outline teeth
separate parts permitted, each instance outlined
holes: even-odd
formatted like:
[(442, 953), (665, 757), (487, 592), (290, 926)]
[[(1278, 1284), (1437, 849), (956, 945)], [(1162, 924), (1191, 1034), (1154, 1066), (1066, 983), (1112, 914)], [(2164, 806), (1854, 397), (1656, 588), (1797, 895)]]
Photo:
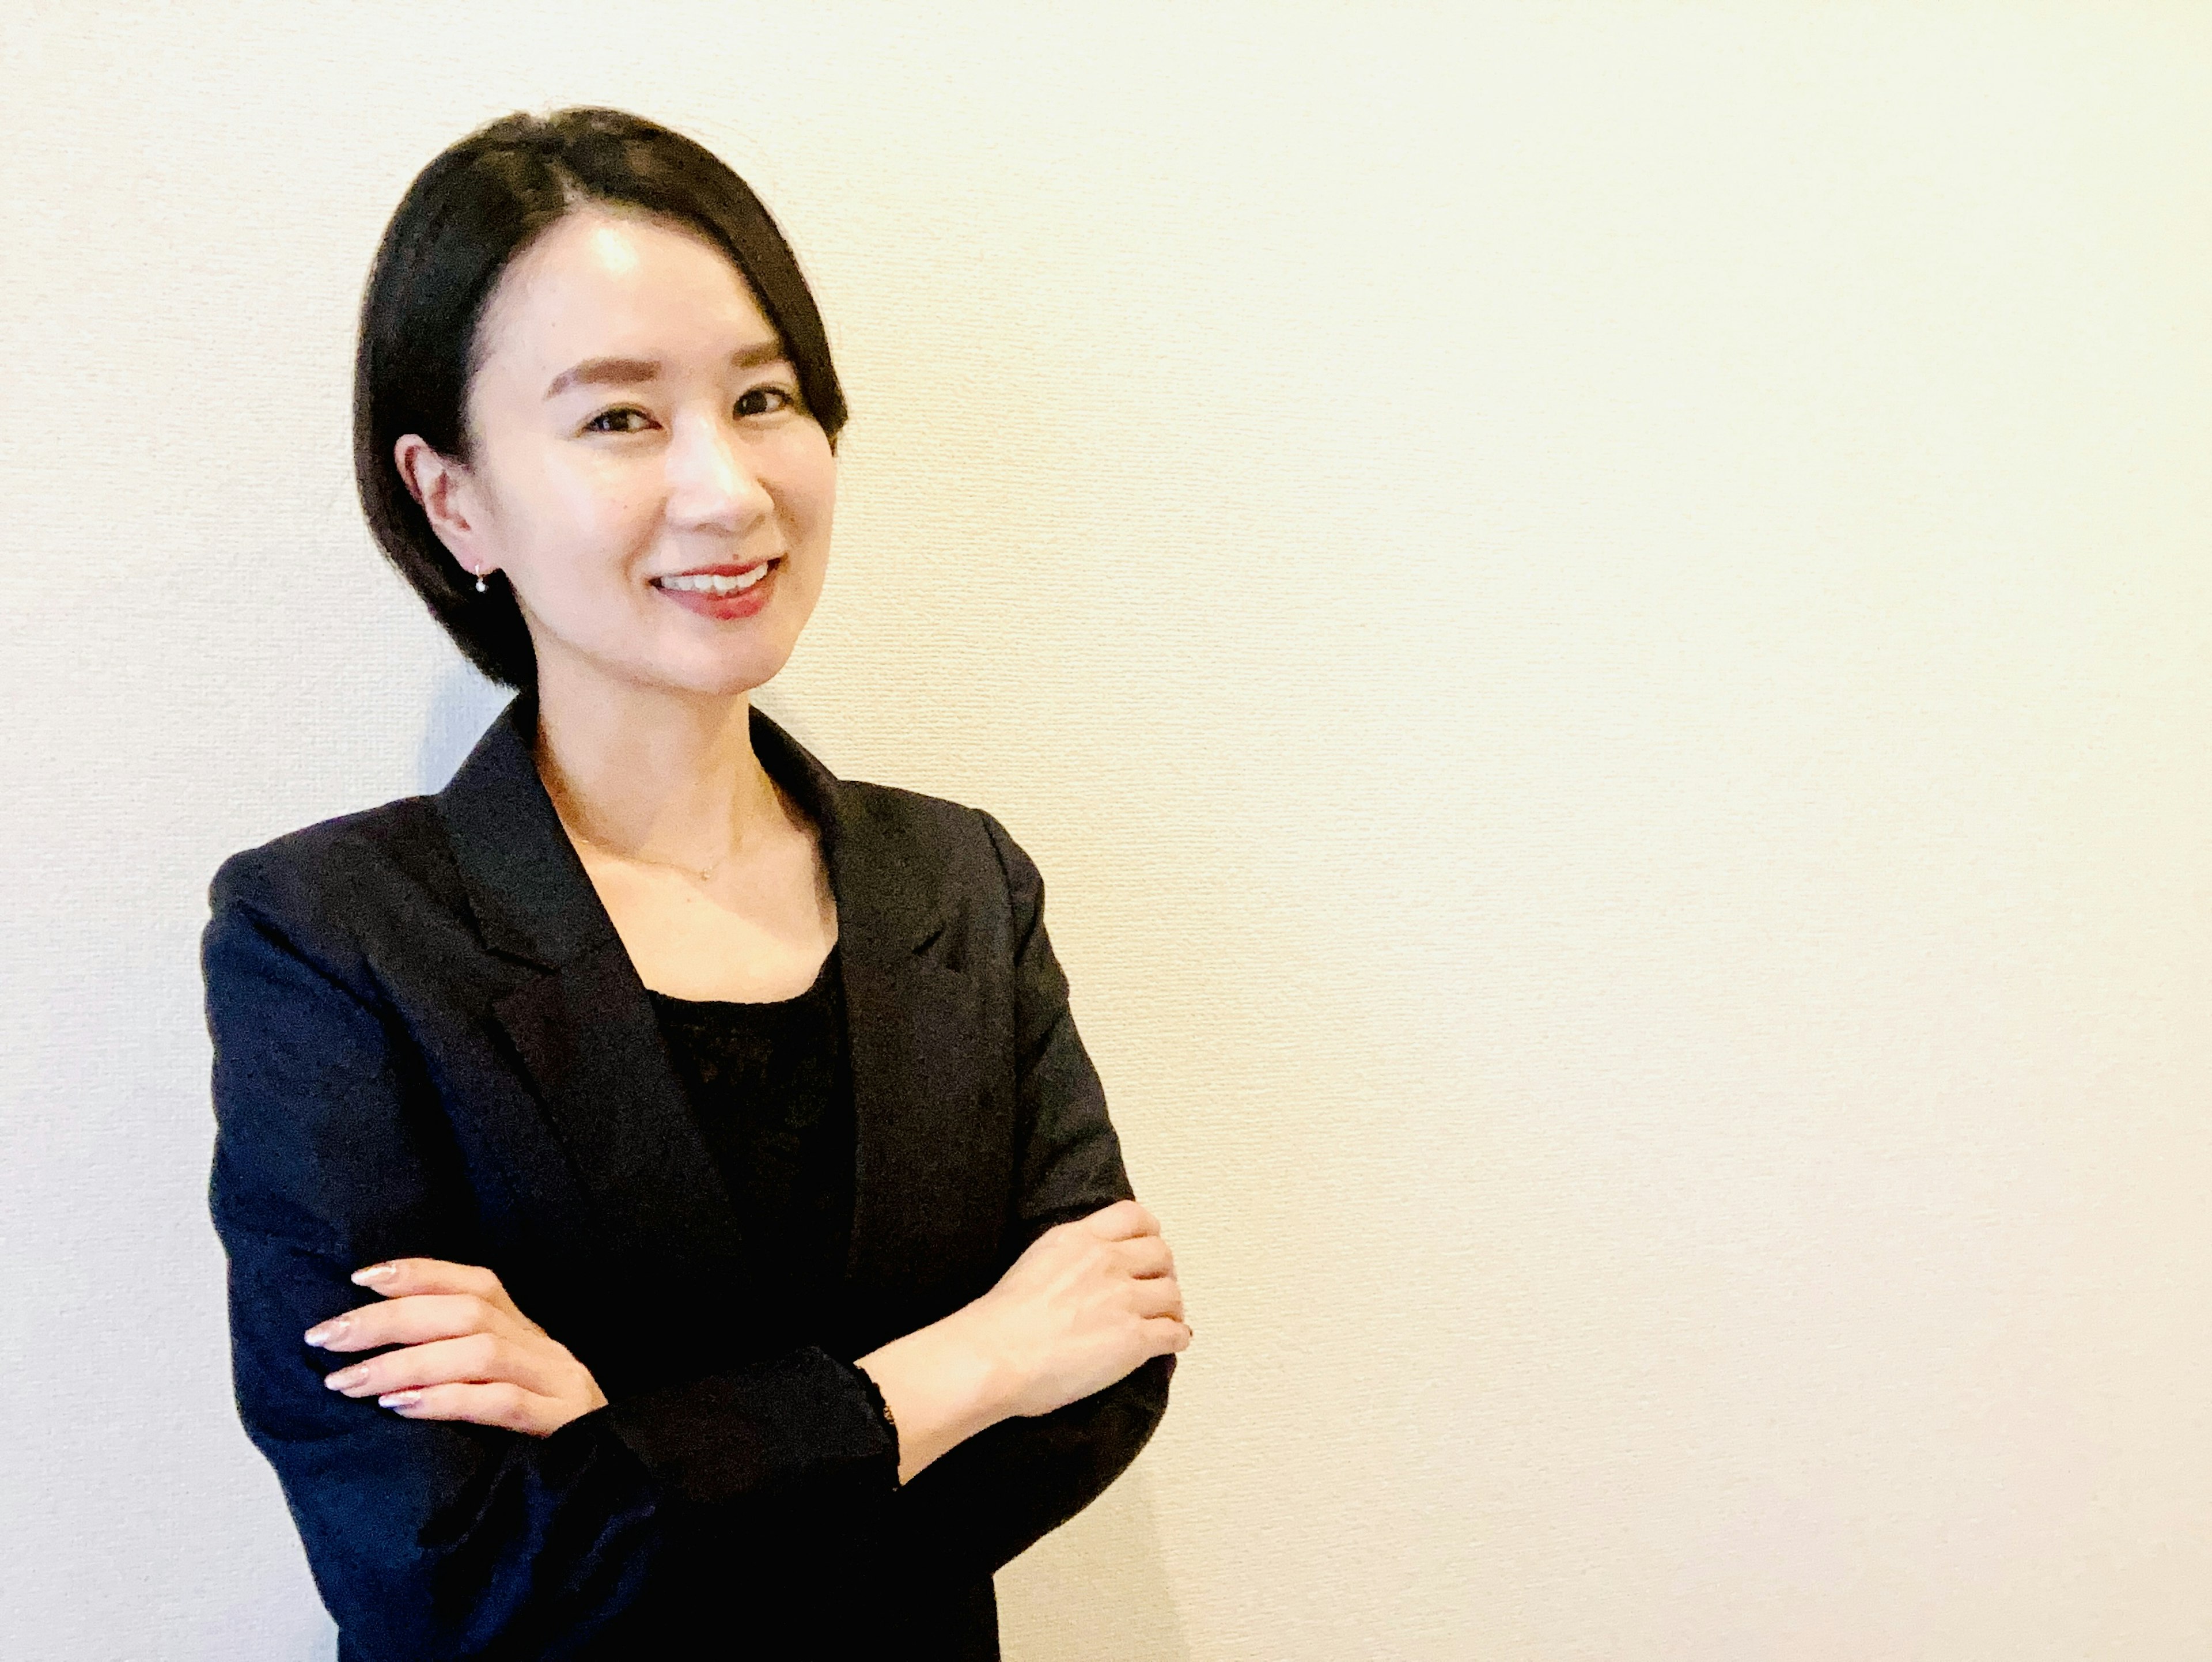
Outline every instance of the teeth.
[(703, 593), (718, 595), (726, 595), (747, 590), (766, 575), (771, 568), (765, 563), (737, 575), (696, 574), (660, 577), (654, 581), (665, 590)]

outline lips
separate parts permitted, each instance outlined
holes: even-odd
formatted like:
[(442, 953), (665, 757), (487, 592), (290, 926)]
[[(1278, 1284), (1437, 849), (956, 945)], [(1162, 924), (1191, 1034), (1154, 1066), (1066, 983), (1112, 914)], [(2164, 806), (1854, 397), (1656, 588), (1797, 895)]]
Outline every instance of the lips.
[(762, 610), (775, 591), (775, 581), (783, 563), (781, 557), (743, 566), (724, 565), (663, 575), (651, 580), (655, 591), (695, 615), (719, 622), (750, 617)]
[(721, 597), (743, 593), (767, 577), (777, 562), (770, 560), (744, 566), (719, 566), (653, 578), (653, 585), (665, 592), (704, 594)]

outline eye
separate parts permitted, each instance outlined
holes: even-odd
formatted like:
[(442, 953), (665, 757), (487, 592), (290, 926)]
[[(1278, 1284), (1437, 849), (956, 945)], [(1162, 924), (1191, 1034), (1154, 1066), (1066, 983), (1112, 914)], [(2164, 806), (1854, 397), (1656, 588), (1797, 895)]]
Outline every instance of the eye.
[(641, 430), (635, 427), (611, 427), (600, 424), (611, 420), (628, 417), (636, 417), (641, 421), (649, 419), (645, 411), (635, 406), (623, 406), (600, 412), (585, 423), (584, 430), (604, 433), (628, 433)]
[(738, 398), (735, 408), (740, 417), (768, 414), (797, 407), (796, 396), (791, 390), (773, 384), (750, 388)]

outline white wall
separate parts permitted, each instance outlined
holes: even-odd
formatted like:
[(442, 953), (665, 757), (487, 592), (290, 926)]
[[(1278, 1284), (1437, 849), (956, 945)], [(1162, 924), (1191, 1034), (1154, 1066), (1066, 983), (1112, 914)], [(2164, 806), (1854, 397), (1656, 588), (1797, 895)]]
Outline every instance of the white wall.
[(329, 1641), (273, 1481), (231, 1418), (217, 1249), (203, 1208), (209, 1120), (195, 952), (206, 880), (223, 854), (311, 819), (437, 783), (491, 705), (371, 550), (350, 496), (347, 409), (354, 306), (381, 223), (420, 165), (494, 113), (608, 101), (685, 126), (757, 184), (817, 282), (854, 402), (831, 587), (799, 659), (764, 699), (838, 769), (983, 803), (1030, 846), (1139, 1184), (1177, 1242), (1199, 1337), (1157, 1443), (1105, 1501), (1000, 1578), (1013, 1659), (2161, 1659), (2203, 1656), (2212, 1619), (2212, 1257), (2203, 1197), (2212, 1176), (2212, 15), (2193, 3), (905, 6), (430, 4), (106, 7), (15, 1), (0, 23), (0, 694), (8, 728), (0, 814), (0, 1651), (13, 1659), (307, 1659)]

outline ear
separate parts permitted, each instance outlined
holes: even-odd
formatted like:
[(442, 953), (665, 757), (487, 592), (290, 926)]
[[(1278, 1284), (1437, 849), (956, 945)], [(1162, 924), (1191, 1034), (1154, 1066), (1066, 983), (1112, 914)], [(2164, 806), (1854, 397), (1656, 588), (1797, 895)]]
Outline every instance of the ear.
[(400, 478), (425, 513), (433, 531), (464, 569), (473, 575), (497, 569), (498, 563), (487, 546), (476, 482), (466, 466), (443, 456), (418, 435), (406, 434), (395, 441), (394, 458)]

